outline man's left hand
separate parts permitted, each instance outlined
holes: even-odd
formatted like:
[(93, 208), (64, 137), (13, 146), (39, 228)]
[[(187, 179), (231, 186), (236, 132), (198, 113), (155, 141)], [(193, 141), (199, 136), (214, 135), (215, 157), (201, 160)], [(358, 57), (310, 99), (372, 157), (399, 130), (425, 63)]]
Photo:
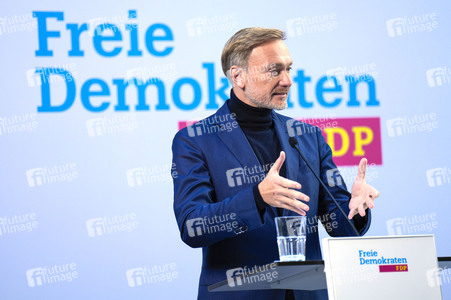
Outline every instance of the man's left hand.
[(362, 158), (359, 164), (358, 172), (357, 177), (353, 184), (351, 194), (351, 199), (349, 203), (349, 207), (350, 211), (348, 217), (351, 220), (356, 214), (360, 214), (361, 218), (365, 216), (365, 211), (367, 208), (374, 209), (374, 199), (379, 196), (379, 192), (373, 187), (366, 183), (365, 176), (367, 164), (367, 158)]

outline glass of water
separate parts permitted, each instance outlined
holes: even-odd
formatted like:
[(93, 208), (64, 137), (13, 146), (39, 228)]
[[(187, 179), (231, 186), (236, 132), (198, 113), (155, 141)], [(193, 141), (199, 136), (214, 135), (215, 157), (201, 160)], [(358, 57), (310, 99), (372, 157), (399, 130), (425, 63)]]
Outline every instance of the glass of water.
[(281, 262), (290, 261), (305, 261), (305, 253), (306, 231), (306, 216), (285, 216), (283, 217), (276, 217), (275, 220), (277, 232), (277, 238), (280, 260)]

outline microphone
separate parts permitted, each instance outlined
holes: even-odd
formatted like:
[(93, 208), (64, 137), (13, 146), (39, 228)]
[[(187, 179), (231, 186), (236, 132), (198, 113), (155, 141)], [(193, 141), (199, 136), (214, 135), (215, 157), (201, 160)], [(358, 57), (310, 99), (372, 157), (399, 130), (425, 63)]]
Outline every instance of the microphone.
[(314, 175), (315, 177), (333, 201), (338, 208), (339, 210), (353, 230), (356, 236), (360, 236), (359, 232), (357, 230), (354, 225), (348, 217), (336, 200), (322, 181), (309, 164), (304, 156), (301, 152), (299, 147), (298, 140), (294, 137), (290, 137), (289, 140), (290, 145), (297, 151), (303, 160)]

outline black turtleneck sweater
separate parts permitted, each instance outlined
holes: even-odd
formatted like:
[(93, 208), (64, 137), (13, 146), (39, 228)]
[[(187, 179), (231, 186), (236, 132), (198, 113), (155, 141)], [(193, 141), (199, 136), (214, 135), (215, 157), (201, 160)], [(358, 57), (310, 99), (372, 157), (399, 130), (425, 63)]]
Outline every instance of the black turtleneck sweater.
[[(270, 166), (278, 159), (281, 149), (280, 143), (276, 133), (273, 120), (271, 115), (272, 111), (271, 109), (253, 107), (243, 102), (234, 94), (232, 89), (230, 99), (227, 103), (229, 110), (236, 115), (236, 120), (243, 131), (261, 165), (267, 174), (270, 168)], [(253, 191), (256, 204), (260, 215), (266, 210), (266, 203), (264, 202), (258, 189), (258, 185), (255, 185)], [(280, 176), (286, 177), (286, 169), (284, 164), (279, 172)], [(282, 215), (282, 209), (277, 209), (279, 215)]]

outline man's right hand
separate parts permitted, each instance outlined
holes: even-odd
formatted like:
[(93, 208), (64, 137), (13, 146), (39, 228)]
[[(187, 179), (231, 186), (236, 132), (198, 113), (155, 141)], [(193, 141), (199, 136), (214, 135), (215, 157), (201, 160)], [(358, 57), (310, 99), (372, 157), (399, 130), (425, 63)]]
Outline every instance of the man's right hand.
[(300, 183), (290, 180), (280, 176), (279, 172), (285, 160), (285, 154), (282, 150), (279, 157), (269, 171), (265, 178), (258, 186), (259, 191), (264, 201), (271, 206), (287, 209), (304, 216), (309, 209), (309, 207), (299, 200), (308, 202), (310, 198), (306, 195), (293, 189), (301, 189), (302, 187)]

